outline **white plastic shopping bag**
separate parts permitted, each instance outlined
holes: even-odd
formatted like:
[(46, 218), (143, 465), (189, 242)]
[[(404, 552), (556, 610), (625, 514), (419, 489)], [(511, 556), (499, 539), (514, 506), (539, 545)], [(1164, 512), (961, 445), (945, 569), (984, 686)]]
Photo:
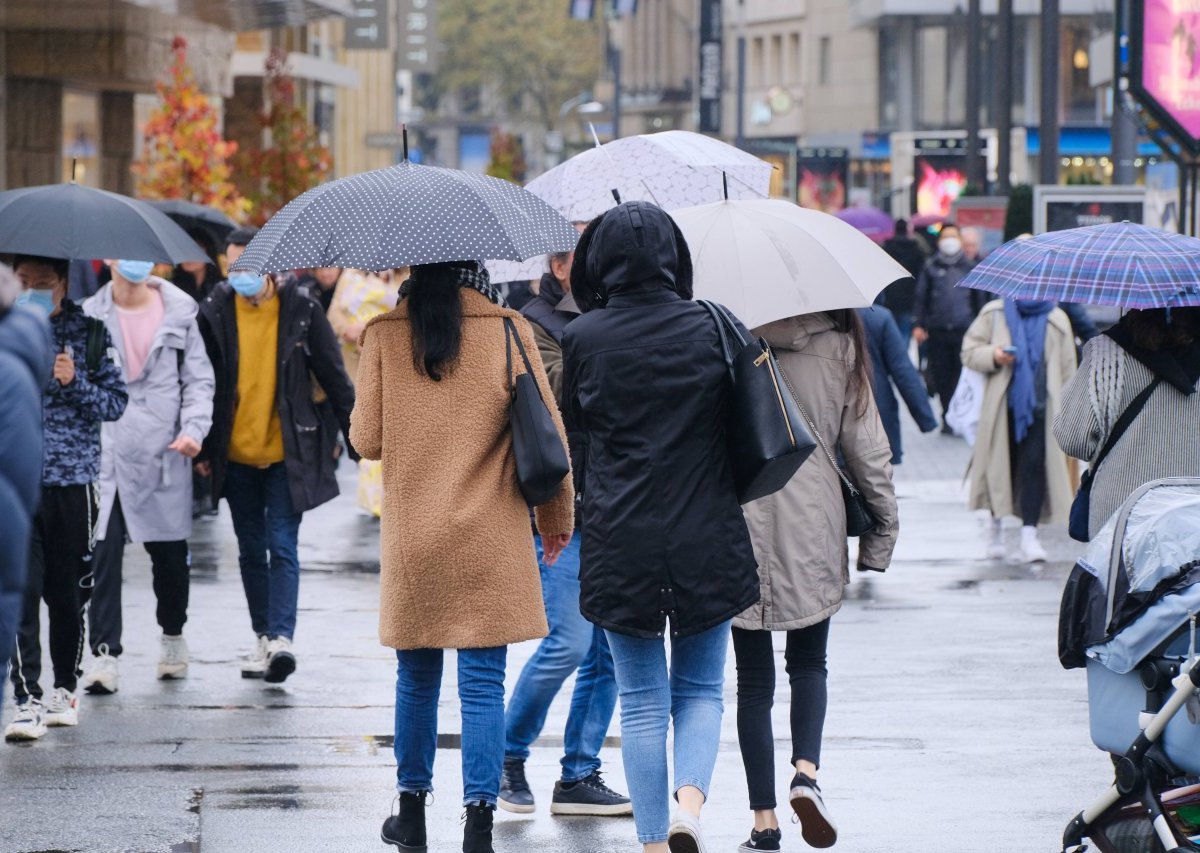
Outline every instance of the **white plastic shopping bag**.
[(986, 378), (983, 373), (963, 367), (957, 386), (946, 413), (946, 422), (956, 434), (964, 438), (970, 446), (974, 446), (982, 408)]

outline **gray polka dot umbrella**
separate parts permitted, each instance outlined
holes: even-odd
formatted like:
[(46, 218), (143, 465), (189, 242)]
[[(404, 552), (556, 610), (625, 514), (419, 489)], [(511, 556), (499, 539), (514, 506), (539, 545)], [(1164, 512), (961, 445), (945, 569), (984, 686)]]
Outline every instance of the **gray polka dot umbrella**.
[(419, 264), (461, 260), (521, 260), (542, 254), (572, 250), (578, 234), (568, 220), (539, 198), (510, 182), (478, 174), (405, 162), (398, 165), (339, 179), (314, 188), (293, 200), (267, 222), (232, 268), (237, 271), (264, 273), (316, 267), (354, 268), (375, 271)]

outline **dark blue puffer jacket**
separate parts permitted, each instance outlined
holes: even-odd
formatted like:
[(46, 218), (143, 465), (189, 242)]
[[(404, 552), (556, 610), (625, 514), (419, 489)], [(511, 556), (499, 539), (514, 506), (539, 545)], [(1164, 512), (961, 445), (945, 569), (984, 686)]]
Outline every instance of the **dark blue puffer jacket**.
[(27, 567), (31, 519), (36, 509), (41, 485), (43, 436), (42, 391), (50, 379), (53, 357), (49, 326), (43, 318), (31, 310), (17, 307), (7, 311), (0, 309), (0, 408), (0, 662), (9, 660), (20, 617)]

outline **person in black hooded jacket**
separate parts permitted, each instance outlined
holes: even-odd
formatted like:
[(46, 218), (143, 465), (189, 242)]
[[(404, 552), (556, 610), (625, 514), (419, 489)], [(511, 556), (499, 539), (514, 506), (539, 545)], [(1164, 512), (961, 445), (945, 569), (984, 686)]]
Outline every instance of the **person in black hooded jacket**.
[[(612, 209), (588, 226), (581, 238), (572, 270), (572, 290), (584, 314), (567, 327), (564, 336), (563, 410), (568, 431), (580, 437), (583, 452), (575, 454), (582, 486), (581, 609), (587, 619), (607, 630), (621, 703), (623, 754), (639, 839), (649, 851), (667, 850), (667, 837), (683, 836), (693, 849), (704, 850), (698, 818), (715, 764), (722, 712), (723, 671), (732, 618), (759, 600), (757, 568), (728, 458), (725, 414), (730, 404), (731, 382), (714, 321), (704, 307), (692, 301), (690, 253), (682, 235), (666, 212), (646, 202), (629, 202)], [(675, 790), (680, 809), (669, 823), (665, 735), (671, 716), (675, 724)], [(669, 621), (672, 654), (669, 674), (664, 650)]]

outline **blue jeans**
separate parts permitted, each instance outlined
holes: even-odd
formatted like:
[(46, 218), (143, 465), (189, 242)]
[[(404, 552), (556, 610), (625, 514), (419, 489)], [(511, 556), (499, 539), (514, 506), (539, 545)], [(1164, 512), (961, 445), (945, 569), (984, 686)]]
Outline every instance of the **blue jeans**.
[(669, 721), (674, 720), (674, 780), (672, 792), (689, 785), (697, 788), (707, 797), (719, 746), (723, 708), (724, 666), (730, 638), (729, 621), (701, 633), (671, 640), (672, 656), (669, 672), (663, 639), (646, 639), (608, 632), (621, 704), (622, 751), (639, 841), (644, 844), (665, 841), (669, 826), (669, 807), (666, 741)]
[(564, 736), (565, 753), (562, 759), (562, 781), (573, 782), (586, 778), (601, 768), (599, 756), (616, 703), (616, 685), (611, 654), (604, 631), (592, 625), (581, 614), (579, 604), (580, 537), (577, 532), (552, 568), (541, 563), (541, 542), (538, 538), (538, 554), (543, 596), (550, 632), (526, 664), (511, 696), (506, 717), (505, 757), (527, 760), (531, 746), (543, 729), (550, 706), (566, 678), (578, 670)]
[(238, 543), (241, 574), (253, 630), (260, 636), (293, 638), (296, 622), (299, 583), (298, 534), (302, 514), (293, 511), (285, 465), (280, 462), (263, 469), (230, 462), (226, 472), (224, 495), (228, 502)]
[[(504, 719), (504, 680), (507, 646), (458, 650), (458, 684), (462, 723), (461, 745), (464, 805), (483, 801), (495, 807), (499, 790), (503, 751)], [(437, 649), (397, 650), (397, 669), (394, 752), (397, 763), (397, 788), (399, 792), (417, 793), (433, 790), (433, 767), (437, 744), (437, 716), (445, 650)]]

